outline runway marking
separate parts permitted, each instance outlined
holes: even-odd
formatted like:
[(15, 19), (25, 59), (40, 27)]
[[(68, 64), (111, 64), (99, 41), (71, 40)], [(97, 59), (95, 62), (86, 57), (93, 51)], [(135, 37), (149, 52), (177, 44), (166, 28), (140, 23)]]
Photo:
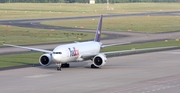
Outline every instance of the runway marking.
[(180, 54), (180, 52), (165, 52), (163, 53), (172, 54)]
[(170, 88), (170, 86), (166, 87), (169, 88)]
[(45, 74), (38, 74), (36, 75), (28, 76), (25, 78), (40, 78), (49, 76), (51, 75)]
[[(146, 93), (158, 91), (170, 88), (177, 87), (180, 85), (178, 84), (176, 85), (168, 86), (156, 89), (151, 90), (151, 91), (142, 92), (142, 93)], [(161, 84), (159, 87), (162, 86)], [(147, 89), (146, 87), (145, 89)], [(170, 84), (170, 83), (169, 82), (169, 84)], [(153, 87), (154, 87), (154, 86), (153, 85)]]
[[(170, 89), (173, 86), (163, 87), (163, 86), (166, 86), (162, 84), (167, 84), (170, 85), (171, 83), (168, 83), (168, 82), (173, 82), (177, 80), (180, 80), (180, 78), (179, 77), (176, 77), (176, 78), (168, 78), (161, 81), (158, 81), (158, 82), (153, 83), (153, 84), (161, 84), (161, 85), (158, 86), (162, 86), (163, 88), (159, 88), (157, 90), (162, 90), (162, 89), (165, 89), (169, 87)], [(146, 84), (145, 85), (144, 84), (139, 86), (136, 86), (136, 87), (130, 87), (131, 88), (121, 89), (121, 90), (116, 90), (117, 91), (109, 92), (109, 93), (118, 93), (123, 91), (128, 91), (128, 90), (135, 90), (135, 89), (138, 90), (138, 88), (143, 88), (143, 87), (147, 87), (143, 89), (145, 89), (148, 90), (148, 86), (151, 86), (152, 85), (152, 83)], [(148, 93), (148, 91), (147, 92)], [(149, 89), (150, 89), (150, 88)], [(150, 92), (150, 91), (149, 92)]]

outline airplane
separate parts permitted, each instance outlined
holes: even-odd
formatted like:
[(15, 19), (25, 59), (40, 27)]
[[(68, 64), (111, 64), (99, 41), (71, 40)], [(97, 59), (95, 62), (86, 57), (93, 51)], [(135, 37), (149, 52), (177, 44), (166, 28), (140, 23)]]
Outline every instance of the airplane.
[(107, 52), (100, 52), (100, 51), (102, 48), (112, 46), (126, 44), (130, 43), (131, 42), (119, 43), (115, 44), (103, 45), (100, 41), (102, 25), (102, 21), (103, 15), (101, 15), (100, 18), (95, 35), (94, 39), (93, 41), (79, 42), (75, 42), (70, 44), (60, 45), (58, 46), (52, 51), (41, 49), (26, 47), (22, 46), (18, 46), (9, 44), (4, 44), (5, 46), (9, 46), (14, 47), (26, 49), (33, 51), (41, 52), (45, 54), (40, 55), (39, 62), (42, 66), (47, 66), (54, 62), (56, 63), (57, 67), (57, 71), (61, 71), (61, 68), (64, 67), (70, 67), (69, 63), (72, 62), (81, 62), (87, 60), (92, 60), (91, 68), (99, 68), (105, 65), (107, 61), (107, 57), (110, 55), (120, 54), (123, 53), (127, 53), (143, 51), (157, 50), (162, 49), (175, 48), (176, 46), (165, 47), (149, 48), (140, 49), (128, 50), (115, 51)]

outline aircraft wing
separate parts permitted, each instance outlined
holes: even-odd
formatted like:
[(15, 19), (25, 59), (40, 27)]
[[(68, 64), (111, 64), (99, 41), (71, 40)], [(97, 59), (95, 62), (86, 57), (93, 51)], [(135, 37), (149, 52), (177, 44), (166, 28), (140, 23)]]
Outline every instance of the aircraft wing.
[(113, 44), (103, 45), (101, 46), (102, 48), (107, 47), (120, 45), (132, 43), (130, 42), (125, 42), (123, 43), (119, 43)]
[(40, 49), (27, 47), (22, 46), (18, 46), (9, 44), (4, 44), (2, 45), (9, 46), (19, 48), (25, 49), (33, 51), (41, 52), (46, 53), (52, 53), (52, 51)]
[(111, 55), (116, 55), (124, 53), (131, 53), (142, 52), (146, 52), (150, 51), (159, 50), (167, 49), (180, 48), (177, 46), (170, 46), (168, 47), (164, 47), (150, 48), (137, 49), (127, 50), (116, 51), (108, 52), (104, 52), (92, 54), (84, 54), (80, 56), (80, 58), (87, 59), (92, 58), (99, 54), (105, 54), (107, 57)]
[(138, 49), (126, 50), (117, 51), (107, 52), (103, 52), (103, 54), (107, 55), (105, 56), (112, 55), (120, 54), (124, 53), (128, 53), (141, 52), (146, 52), (156, 50), (170, 49), (176, 48), (180, 48), (177, 46), (171, 46), (167, 47), (163, 47), (151, 48), (149, 48)]

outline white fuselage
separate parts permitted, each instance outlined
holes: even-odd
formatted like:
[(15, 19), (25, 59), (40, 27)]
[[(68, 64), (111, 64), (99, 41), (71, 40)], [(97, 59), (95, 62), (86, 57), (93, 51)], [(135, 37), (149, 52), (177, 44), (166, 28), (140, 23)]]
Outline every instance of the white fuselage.
[(83, 42), (79, 43), (79, 42), (71, 44), (61, 45), (56, 47), (53, 51), (52, 57), (54, 62), (66, 63), (71, 62), (84, 61), (84, 59), (80, 58), (81, 55), (84, 54), (82, 55), (89, 54), (95, 54), (100, 52), (101, 47), (102, 43), (93, 41), (88, 41), (90, 42)]

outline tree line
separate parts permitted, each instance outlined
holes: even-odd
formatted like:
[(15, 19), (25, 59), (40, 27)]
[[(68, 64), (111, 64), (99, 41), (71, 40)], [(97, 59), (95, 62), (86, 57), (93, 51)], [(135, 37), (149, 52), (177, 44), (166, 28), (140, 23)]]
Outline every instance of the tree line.
[[(0, 3), (89, 3), (89, 0), (0, 0)], [(109, 3), (129, 3), (144, 2), (180, 2), (180, 0), (109, 0)], [(107, 0), (95, 0), (96, 3), (107, 3)]]

